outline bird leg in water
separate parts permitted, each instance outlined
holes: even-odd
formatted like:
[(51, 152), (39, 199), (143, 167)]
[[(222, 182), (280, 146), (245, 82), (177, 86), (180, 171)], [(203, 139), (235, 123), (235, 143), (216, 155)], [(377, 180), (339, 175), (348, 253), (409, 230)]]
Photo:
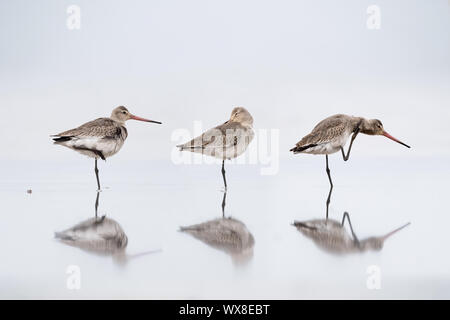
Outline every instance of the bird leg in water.
[(97, 165), (97, 158), (95, 158), (95, 171), (97, 182), (98, 187), (98, 191), (102, 190), (101, 189), (99, 179), (99, 174), (98, 176), (99, 171)]
[(345, 155), (343, 147), (341, 147), (341, 151), (344, 161), (347, 161), (349, 159), (350, 153), (352, 146), (353, 143), (360, 130), (359, 126), (358, 126), (354, 133), (353, 133), (349, 147), (348, 152), (347, 150), (347, 155)]
[(326, 220), (328, 220), (328, 215), (330, 200), (333, 188), (333, 185), (330, 173), (330, 171), (328, 163), (328, 155), (326, 155), (326, 171), (329, 179), (330, 185), (330, 189), (326, 204)]
[(225, 194), (227, 191), (227, 184), (225, 175), (225, 171), (224, 164), (225, 160), (223, 160), (222, 165), (222, 170), (221, 170), (223, 178), (225, 189)]
[(346, 217), (348, 222), (348, 223), (350, 227), (351, 232), (354, 240), (357, 245), (359, 246), (359, 240), (354, 232), (350, 218), (348, 212), (344, 212), (342, 221), (341, 225), (344, 226), (345, 220)]
[(223, 160), (222, 165), (222, 174), (225, 188), (224, 190), (224, 194), (222, 204), (222, 212), (224, 218), (225, 216), (224, 212), (226, 199), (227, 189), (227, 184), (225, 174), (224, 164), (225, 160)]

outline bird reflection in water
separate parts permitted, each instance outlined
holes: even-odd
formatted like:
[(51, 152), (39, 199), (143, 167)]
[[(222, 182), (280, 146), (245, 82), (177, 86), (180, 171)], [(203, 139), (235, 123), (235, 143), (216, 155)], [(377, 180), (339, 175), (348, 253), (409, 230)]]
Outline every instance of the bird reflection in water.
[(55, 232), (55, 238), (59, 240), (63, 243), (70, 246), (77, 247), (87, 252), (102, 256), (111, 256), (116, 263), (121, 264), (125, 264), (130, 260), (134, 258), (143, 256), (161, 251), (159, 250), (149, 251), (131, 255), (126, 253), (126, 248), (128, 244), (128, 238), (118, 222), (105, 216), (98, 218), (97, 215), (99, 199), (99, 191), (97, 193), (95, 208), (95, 216), (79, 223), (72, 227), (60, 232)]
[[(336, 254), (361, 253), (368, 251), (380, 251), (383, 247), (384, 241), (391, 236), (404, 228), (410, 224), (410, 222), (382, 236), (365, 238), (366, 239), (359, 240), (353, 230), (349, 214), (346, 211), (343, 216), (342, 223), (332, 219), (317, 219), (301, 222), (296, 220), (293, 224), (302, 234), (309, 238), (321, 249), (329, 253)], [(346, 218), (347, 220), (351, 231), (351, 235), (349, 235), (344, 225)]]
[[(254, 238), (247, 228), (244, 223), (236, 219), (228, 217), (223, 217), (208, 221), (198, 224), (184, 227), (180, 227), (180, 231), (188, 233), (197, 239), (214, 248), (224, 252), (230, 255), (234, 264), (237, 265), (244, 265), (251, 261), (253, 257), (253, 250), (255, 242)], [(224, 196), (223, 203), (224, 204), (226, 193)]]
[(194, 225), (185, 227), (180, 227), (180, 231), (188, 233), (203, 242), (212, 247), (223, 251), (231, 256), (234, 264), (246, 264), (253, 258), (253, 249), (255, 241), (253, 236), (242, 222), (233, 218), (219, 218), (217, 219)]

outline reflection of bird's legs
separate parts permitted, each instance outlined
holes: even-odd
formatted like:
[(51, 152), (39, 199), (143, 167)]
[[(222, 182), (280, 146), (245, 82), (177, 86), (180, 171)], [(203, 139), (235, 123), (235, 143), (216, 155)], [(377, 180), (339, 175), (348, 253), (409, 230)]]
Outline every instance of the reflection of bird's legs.
[(225, 160), (223, 160), (222, 165), (222, 174), (225, 188), (224, 190), (224, 194), (222, 204), (222, 209), (223, 219), (225, 216), (224, 212), (226, 199), (227, 191), (227, 184), (225, 175), (225, 171), (224, 164)]
[(97, 193), (95, 205), (95, 218), (97, 221), (98, 214), (99, 198), (100, 193), (98, 190)]
[(99, 171), (97, 165), (97, 158), (95, 158), (95, 172), (97, 181), (98, 191), (100, 191), (101, 190), (99, 178), (99, 174), (98, 176)]
[(222, 217), (225, 218), (225, 213), (224, 213), (226, 198), (227, 193), (225, 192), (223, 197), (222, 206)]
[(341, 147), (341, 151), (343, 158), (344, 161), (347, 161), (349, 159), (350, 153), (352, 146), (353, 143), (360, 130), (358, 125), (358, 127), (353, 134), (351, 140), (348, 151), (347, 150), (347, 155), (345, 155), (343, 147)]
[(352, 235), (355, 242), (359, 245), (359, 240), (354, 232), (350, 218), (348, 212), (344, 212), (342, 221), (341, 225), (344, 226), (345, 218), (347, 218), (348, 224), (349, 224)]
[(330, 189), (326, 204), (326, 218), (328, 221), (328, 217), (329, 205), (331, 196), (333, 188), (333, 183), (331, 178), (330, 171), (328, 164), (328, 155), (326, 155), (326, 171), (329, 179), (330, 185)]

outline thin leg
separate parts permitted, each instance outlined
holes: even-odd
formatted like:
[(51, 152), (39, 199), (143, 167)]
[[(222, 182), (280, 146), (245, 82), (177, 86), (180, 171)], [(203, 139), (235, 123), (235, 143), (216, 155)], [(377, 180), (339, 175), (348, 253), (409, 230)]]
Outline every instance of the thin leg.
[(222, 174), (225, 188), (225, 194), (227, 191), (227, 184), (225, 175), (225, 171), (224, 164), (225, 160), (223, 160), (222, 165), (222, 172), (221, 170)]
[(223, 160), (222, 165), (222, 174), (225, 188), (222, 204), (222, 210), (223, 218), (225, 218), (225, 214), (224, 211), (226, 202), (227, 188), (227, 184), (225, 175), (225, 171), (224, 164), (225, 160)]
[(353, 229), (349, 214), (347, 213), (349, 212), (344, 212), (342, 221), (341, 225), (344, 226), (345, 218), (347, 218), (348, 224), (349, 224), (352, 235), (355, 242), (359, 245), (359, 240), (356, 235)]
[(224, 213), (226, 201), (226, 197), (227, 193), (225, 192), (223, 197), (222, 206), (222, 217), (225, 218), (225, 213)]
[(99, 178), (99, 174), (98, 176), (99, 171), (97, 165), (97, 158), (95, 158), (95, 172), (97, 181), (98, 191), (100, 191), (101, 190)]
[(343, 147), (341, 147), (341, 151), (343, 158), (344, 161), (347, 161), (349, 159), (350, 153), (352, 146), (353, 143), (360, 130), (359, 127), (358, 127), (353, 134), (351, 140), (347, 153), (347, 155), (345, 155)]
[(328, 155), (326, 155), (326, 170), (330, 184), (330, 188), (326, 204), (326, 218), (328, 221), (328, 215), (330, 200), (333, 188), (333, 183), (331, 178), (330, 171), (328, 163)]
[(95, 205), (95, 217), (96, 221), (98, 217), (98, 211), (99, 201), (99, 197), (100, 193), (98, 190), (97, 193)]

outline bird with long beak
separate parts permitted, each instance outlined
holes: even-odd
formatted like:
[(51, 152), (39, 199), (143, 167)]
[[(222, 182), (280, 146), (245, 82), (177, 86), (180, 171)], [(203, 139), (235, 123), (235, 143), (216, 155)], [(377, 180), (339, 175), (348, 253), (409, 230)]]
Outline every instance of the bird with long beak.
[(119, 106), (113, 110), (109, 118), (100, 118), (86, 123), (74, 129), (68, 130), (52, 136), (55, 144), (64, 146), (76, 151), (87, 156), (95, 159), (95, 171), (97, 182), (98, 190), (101, 190), (98, 172), (97, 161), (99, 158), (103, 160), (116, 154), (122, 147), (128, 135), (125, 123), (128, 119), (160, 124), (162, 122), (150, 120), (133, 115), (123, 106)]
[(225, 215), (225, 205), (227, 190), (227, 183), (225, 175), (225, 160), (235, 158), (244, 153), (254, 137), (253, 124), (253, 118), (249, 112), (243, 107), (237, 107), (232, 110), (230, 119), (224, 123), (208, 130), (190, 141), (183, 144), (177, 145), (180, 151), (187, 151), (201, 154), (217, 158), (222, 160), (222, 174), (224, 185), (224, 195), (222, 205), (222, 210), (223, 218)]
[[(393, 137), (385, 131), (380, 120), (374, 119), (369, 120), (361, 117), (355, 117), (342, 114), (338, 114), (327, 118), (318, 123), (310, 133), (304, 137), (290, 150), (295, 154), (299, 153), (322, 154), (326, 154), (326, 170), (330, 184), (330, 189), (326, 205), (326, 214), (328, 218), (328, 209), (333, 188), (328, 161), (328, 155), (341, 151), (344, 161), (348, 161), (352, 145), (356, 137), (360, 133), (371, 135), (382, 135), (410, 149), (410, 146)], [(347, 154), (344, 151), (344, 147), (350, 135), (352, 135)]]
[(98, 219), (94, 217), (81, 222), (72, 227), (60, 232), (55, 232), (55, 239), (67, 245), (78, 248), (86, 252), (102, 256), (111, 256), (114, 262), (120, 265), (124, 265), (131, 260), (137, 258), (160, 252), (160, 249), (152, 250), (134, 254), (128, 254), (126, 250), (128, 242), (128, 238), (124, 231), (118, 222), (104, 216)]
[[(321, 249), (329, 253), (336, 254), (361, 253), (367, 251), (377, 251), (382, 250), (385, 240), (411, 224), (409, 222), (398, 228), (382, 236), (375, 236), (359, 240), (354, 231), (351, 223), (349, 214), (345, 212), (341, 222), (331, 219), (315, 219), (307, 221), (295, 221), (293, 224), (302, 234), (309, 238)], [(351, 237), (347, 232), (344, 226), (346, 217), (350, 227)]]

